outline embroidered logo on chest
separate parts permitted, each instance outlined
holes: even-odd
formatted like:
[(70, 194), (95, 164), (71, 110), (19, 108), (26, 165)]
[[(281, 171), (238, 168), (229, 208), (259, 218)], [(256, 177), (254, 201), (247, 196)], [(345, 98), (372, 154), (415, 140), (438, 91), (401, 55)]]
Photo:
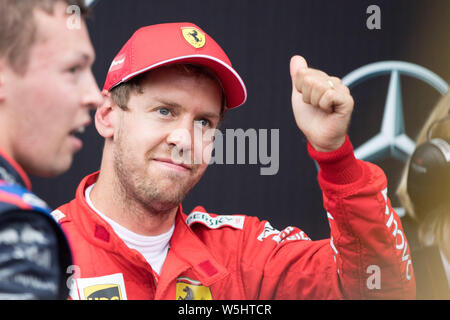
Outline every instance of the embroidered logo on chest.
[(178, 277), (176, 285), (176, 300), (212, 300), (212, 296), (210, 288), (202, 285), (201, 282), (185, 277)]
[(232, 215), (219, 215), (215, 217), (212, 216), (207, 213), (195, 211), (188, 215), (186, 222), (188, 226), (190, 226), (195, 223), (201, 223), (209, 228), (214, 229), (220, 228), (226, 226), (232, 227), (236, 229), (243, 229), (244, 222), (245, 218), (244, 216)]

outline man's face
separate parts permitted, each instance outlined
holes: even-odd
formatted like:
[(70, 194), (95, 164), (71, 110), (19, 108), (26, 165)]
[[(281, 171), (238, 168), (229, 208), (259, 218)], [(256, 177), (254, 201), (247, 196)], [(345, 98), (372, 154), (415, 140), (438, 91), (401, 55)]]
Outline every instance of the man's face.
[(222, 99), (222, 90), (217, 82), (204, 76), (185, 76), (173, 69), (156, 71), (142, 80), (141, 93), (131, 93), (127, 111), (116, 109), (119, 114), (114, 139), (114, 168), (122, 189), (128, 196), (153, 210), (162, 211), (175, 207), (182, 201), (187, 193), (199, 180), (205, 171), (211, 156), (212, 148), (212, 139), (203, 134), (213, 132), (219, 123)]
[(40, 10), (34, 11), (37, 30), (36, 39), (30, 50), (28, 66), (24, 75), (18, 74), (6, 65), (4, 83), (6, 110), (9, 114), (8, 120), (9, 146), (6, 151), (29, 173), (40, 176), (55, 176), (65, 171), (70, 167), (74, 153), (81, 149), (83, 142), (73, 134), (81, 131), (91, 122), (89, 110), (98, 106), (102, 99), (97, 85), (91, 71), (91, 66), (94, 60), (94, 53), (85, 24), (82, 22), (79, 29), (70, 29), (67, 25), (66, 5), (58, 1), (55, 6), (53, 15), (49, 15)]

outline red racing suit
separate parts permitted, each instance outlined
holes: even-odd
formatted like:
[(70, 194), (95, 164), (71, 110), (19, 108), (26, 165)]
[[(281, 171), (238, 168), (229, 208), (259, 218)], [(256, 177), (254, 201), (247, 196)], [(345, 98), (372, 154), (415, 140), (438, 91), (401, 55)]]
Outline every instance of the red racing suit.
[(75, 199), (54, 211), (55, 215), (69, 239), (73, 252), (74, 260), (71, 298), (77, 299), (312, 299), (415, 299), (415, 283), (409, 249), (399, 218), (393, 210), (387, 197), (387, 182), (383, 171), (375, 165), (355, 159), (348, 137), (343, 147), (332, 153), (321, 153), (314, 150), (308, 145), (308, 151), (321, 167), (318, 179), (322, 190), (331, 230), (330, 239), (311, 241), (304, 232), (295, 227), (288, 227), (280, 231), (274, 229), (269, 222), (242, 215), (219, 215), (208, 213), (200, 206), (187, 216), (179, 206), (169, 251), (160, 275), (156, 274), (138, 251), (128, 248), (105, 221), (89, 207), (84, 196), (85, 189), (97, 180), (98, 173), (87, 176), (78, 187)]

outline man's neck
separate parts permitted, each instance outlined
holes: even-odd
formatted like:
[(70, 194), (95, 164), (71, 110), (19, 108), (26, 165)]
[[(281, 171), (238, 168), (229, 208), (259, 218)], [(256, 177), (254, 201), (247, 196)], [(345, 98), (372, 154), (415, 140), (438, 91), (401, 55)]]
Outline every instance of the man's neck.
[(119, 186), (111, 179), (111, 175), (102, 175), (101, 171), (99, 177), (90, 194), (90, 198), (94, 206), (101, 212), (108, 217), (132, 232), (142, 235), (151, 236), (155, 236), (167, 232), (173, 226), (179, 206), (163, 211), (152, 210), (147, 207), (144, 207), (141, 203), (126, 196)]

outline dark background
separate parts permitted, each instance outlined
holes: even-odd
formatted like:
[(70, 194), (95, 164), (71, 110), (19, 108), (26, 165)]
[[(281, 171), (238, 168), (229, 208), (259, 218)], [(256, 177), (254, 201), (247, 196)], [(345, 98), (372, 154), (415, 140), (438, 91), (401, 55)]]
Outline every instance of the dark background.
[[(200, 182), (183, 202), (184, 211), (188, 213), (197, 205), (202, 205), (210, 212), (222, 214), (247, 214), (270, 220), (273, 226), (279, 229), (292, 225), (300, 227), (314, 240), (328, 237), (329, 229), (316, 176), (317, 172), (313, 161), (307, 156), (305, 138), (296, 126), (290, 105), (291, 83), (289, 75), (289, 59), (294, 54), (302, 54), (311, 66), (341, 78), (355, 69), (373, 62), (388, 60), (408, 61), (426, 67), (446, 80), (450, 80), (448, 32), (450, 28), (450, 1), (444, 0), (415, 1), (407, 0), (366, 1), (362, 0), (232, 0), (220, 1), (192, 0), (188, 1), (172, 0), (99, 0), (93, 5), (93, 18), (87, 22), (98, 58), (92, 70), (101, 89), (112, 59), (136, 29), (142, 26), (164, 22), (189, 21), (201, 27), (223, 47), (236, 69), (245, 81), (249, 95), (245, 105), (228, 113), (222, 128), (263, 129), (280, 129), (279, 172), (272, 176), (260, 176), (261, 165), (211, 165)], [(83, 177), (99, 168), (103, 142), (92, 125), (84, 135), (85, 147), (75, 156), (74, 165), (66, 174), (54, 179), (40, 179), (32, 176), (33, 190), (54, 208), (72, 199), (76, 188)], [(349, 133), (355, 148), (379, 131), (388, 82), (388, 76), (371, 79), (351, 90), (355, 100), (355, 108)], [(439, 96), (435, 90), (418, 80), (402, 78), (406, 131), (413, 140)], [(378, 163), (386, 172), (389, 179), (389, 196), (397, 204), (394, 193), (404, 163), (388, 158)], [(377, 4), (381, 10), (381, 30), (369, 30), (366, 26), (367, 6)]]

